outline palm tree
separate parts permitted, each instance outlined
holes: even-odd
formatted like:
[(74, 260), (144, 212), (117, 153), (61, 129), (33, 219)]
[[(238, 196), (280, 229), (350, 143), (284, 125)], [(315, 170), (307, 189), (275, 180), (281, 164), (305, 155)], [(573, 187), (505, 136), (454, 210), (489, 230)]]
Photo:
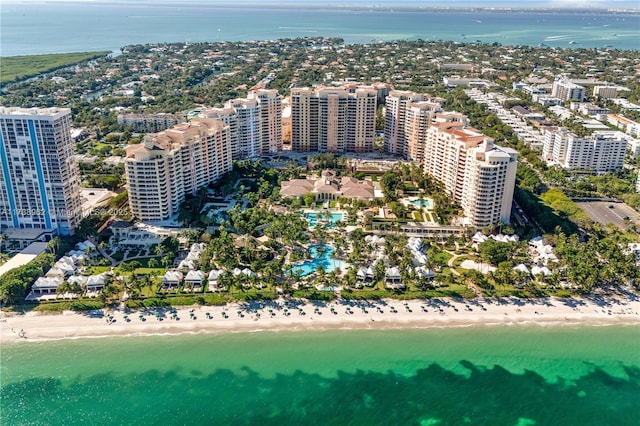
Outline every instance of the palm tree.
[(55, 255), (56, 254), (60, 244), (60, 238), (56, 236), (51, 240), (47, 243), (47, 251)]

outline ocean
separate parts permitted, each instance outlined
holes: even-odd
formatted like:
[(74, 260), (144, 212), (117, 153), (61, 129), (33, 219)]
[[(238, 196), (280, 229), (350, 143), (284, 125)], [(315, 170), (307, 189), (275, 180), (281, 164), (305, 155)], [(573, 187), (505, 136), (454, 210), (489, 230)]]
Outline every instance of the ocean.
[(342, 37), (346, 43), (368, 43), (376, 41), (409, 40), (439, 40), (496, 42), (506, 45), (544, 45), (552, 47), (601, 47), (608, 46), (619, 49), (640, 49), (640, 15), (606, 14), (491, 12), (493, 13), (405, 12), (398, 10), (358, 11), (338, 9), (287, 8), (281, 9), (249, 7), (231, 8), (192, 2), (182, 2), (178, 4), (150, 5), (112, 3), (108, 2), (28, 3), (3, 3), (0, 7), (0, 56), (104, 50), (116, 51), (125, 45), (170, 42), (241, 41), (320, 36)]
[(277, 332), (84, 339), (3, 345), (0, 357), (0, 423), (4, 425), (71, 425), (75, 424), (206, 425), (218, 424), (283, 425), (566, 425), (636, 425), (640, 414), (640, 328), (636, 326), (579, 327), (501, 326), (464, 328)]

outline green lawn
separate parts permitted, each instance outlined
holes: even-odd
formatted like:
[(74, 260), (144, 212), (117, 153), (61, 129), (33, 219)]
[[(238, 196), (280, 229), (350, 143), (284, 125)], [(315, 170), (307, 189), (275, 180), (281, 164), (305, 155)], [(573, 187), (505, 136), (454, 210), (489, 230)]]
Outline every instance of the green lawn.
[(111, 52), (103, 51), (98, 52), (85, 52), (56, 54), (34, 55), (4, 57), (0, 57), (0, 83), (4, 83), (17, 81), (32, 77), (61, 68), (104, 56)]

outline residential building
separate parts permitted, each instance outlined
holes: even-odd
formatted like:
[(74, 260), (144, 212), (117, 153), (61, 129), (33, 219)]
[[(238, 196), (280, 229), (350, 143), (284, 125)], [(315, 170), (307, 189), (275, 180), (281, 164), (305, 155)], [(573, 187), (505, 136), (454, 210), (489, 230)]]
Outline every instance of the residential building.
[(455, 87), (463, 85), (475, 86), (486, 87), (494, 86), (495, 84), (487, 80), (476, 78), (465, 78), (447, 77), (443, 77), (443, 84), (448, 87)]
[(260, 88), (254, 88), (248, 95), (249, 99), (255, 99), (258, 104), (259, 121), (258, 132), (258, 149), (259, 155), (263, 155), (271, 153), (276, 153), (282, 150), (282, 99), (277, 90)]
[(72, 235), (81, 218), (81, 200), (79, 188), (79, 173), (77, 164), (74, 158), (74, 146), (70, 135), (71, 110), (64, 108), (10, 108), (0, 107), (0, 168), (3, 178), (0, 182), (0, 224), (1, 228), (40, 229), (56, 231), (60, 235)]
[(614, 125), (619, 129), (632, 136), (640, 137), (640, 123), (629, 119), (621, 115), (609, 114), (607, 118), (608, 123)]
[(568, 142), (565, 160), (563, 166), (569, 169), (590, 169), (598, 173), (621, 169), (623, 167), (625, 154), (627, 147), (627, 139), (623, 132), (611, 132), (602, 131), (595, 132), (589, 137), (582, 138), (570, 136)]
[(607, 115), (611, 112), (608, 108), (599, 106), (589, 102), (570, 102), (570, 110), (577, 111), (581, 114), (584, 115), (597, 117), (603, 115)]
[(131, 126), (137, 132), (151, 132), (153, 133), (163, 131), (176, 125), (187, 121), (186, 115), (180, 114), (156, 113), (158, 114), (122, 114), (118, 115), (117, 120), (118, 124), (122, 125)]
[(161, 221), (166, 220), (177, 214), (179, 206), (187, 195), (194, 195), (198, 189), (215, 181), (231, 169), (232, 165), (229, 126), (216, 119), (197, 118), (187, 123), (180, 124), (157, 134), (147, 135), (142, 143), (128, 146), (126, 150), (125, 170), (129, 195), (129, 203), (133, 215), (141, 221)]
[(222, 108), (211, 108), (204, 110), (199, 113), (199, 118), (216, 119), (222, 121), (224, 125), (229, 127), (229, 143), (231, 150), (232, 160), (239, 160), (248, 158), (248, 153), (247, 142), (250, 138), (240, 136), (241, 132), (248, 128), (253, 128), (250, 126), (246, 126), (244, 122), (241, 128), (240, 121), (244, 121), (246, 116), (242, 110), (242, 114), (238, 114), (238, 110), (230, 106)]
[(424, 149), (426, 142), (427, 130), (435, 118), (437, 111), (441, 111), (440, 104), (424, 101), (422, 102), (412, 102), (407, 105), (404, 122), (404, 135), (406, 142), (406, 152), (405, 159), (422, 163), (424, 160)]
[(625, 153), (627, 149), (629, 137), (622, 132), (598, 131), (589, 136), (579, 137), (565, 128), (547, 130), (545, 134), (545, 140), (543, 150), (543, 159), (552, 164), (558, 164), (567, 169), (590, 170), (598, 173), (617, 170), (623, 167)]
[(375, 123), (377, 91), (369, 86), (358, 86), (357, 88), (333, 87), (323, 87), (315, 89), (303, 88), (294, 88), (291, 92), (291, 116), (292, 150), (296, 151), (345, 152), (373, 152), (375, 136)]
[(211, 108), (200, 112), (199, 117), (222, 120), (230, 129), (230, 139), (232, 158), (238, 160), (257, 157), (282, 150), (282, 112), (281, 97), (276, 90), (257, 88), (248, 93), (248, 97), (235, 99), (227, 101), (224, 108)]
[(618, 95), (618, 86), (608, 86), (596, 85), (593, 89), (593, 93), (594, 97), (597, 97), (601, 99), (607, 99), (616, 98)]
[(463, 121), (434, 123), (427, 131), (428, 135), (425, 151), (424, 171), (442, 182), (454, 200), (462, 205), (467, 223), (473, 226), (482, 227), (500, 222), (509, 223), (517, 165), (517, 151), (494, 145), (493, 140), (474, 129), (466, 127)]
[(565, 78), (561, 78), (561, 79), (554, 81), (552, 88), (552, 96), (556, 97), (562, 100), (562, 101), (577, 100), (581, 102), (584, 100), (585, 94), (585, 88)]
[(392, 90), (387, 97), (385, 104), (384, 148), (386, 152), (401, 156), (406, 159), (421, 161), (423, 157), (424, 133), (434, 119), (436, 113), (442, 111), (442, 105), (436, 98), (432, 98), (428, 95), (407, 91)]

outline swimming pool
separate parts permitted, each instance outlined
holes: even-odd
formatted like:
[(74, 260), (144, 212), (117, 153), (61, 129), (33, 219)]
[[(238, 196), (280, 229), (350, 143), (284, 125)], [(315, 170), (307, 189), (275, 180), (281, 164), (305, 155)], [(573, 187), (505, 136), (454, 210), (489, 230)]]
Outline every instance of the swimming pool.
[[(305, 212), (304, 215), (308, 222), (310, 227), (315, 227), (318, 223), (318, 218), (319, 214), (316, 212)], [(341, 221), (345, 218), (343, 213), (337, 213), (333, 212), (335, 213), (331, 213), (328, 225), (326, 225), (330, 228), (332, 228), (336, 222)], [(320, 214), (320, 219), (326, 221), (327, 217), (325, 214)]]
[[(331, 254), (335, 251), (332, 247), (325, 245), (314, 245), (309, 248), (309, 252), (314, 259), (307, 261), (300, 265), (297, 265), (292, 268), (293, 273), (299, 272), (303, 277), (314, 273), (317, 269), (318, 265), (322, 265), (326, 273), (342, 268), (344, 261), (331, 258)], [(325, 250), (318, 250), (321, 248)]]
[(424, 199), (420, 200), (421, 199), (416, 199), (411, 201), (412, 204), (418, 207), (430, 208), (430, 203), (428, 199)]

